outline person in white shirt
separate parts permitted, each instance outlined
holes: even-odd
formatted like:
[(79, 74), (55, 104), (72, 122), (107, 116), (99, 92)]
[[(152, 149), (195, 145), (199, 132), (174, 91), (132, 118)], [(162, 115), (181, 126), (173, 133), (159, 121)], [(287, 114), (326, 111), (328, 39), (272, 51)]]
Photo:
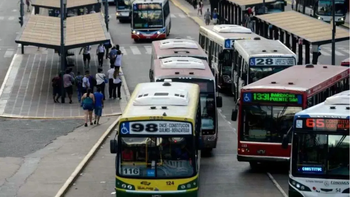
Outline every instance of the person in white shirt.
[(89, 75), (90, 75), (88, 70), (86, 70), (85, 73), (85, 75), (82, 81), (82, 94), (85, 94), (86, 93), (88, 89), (90, 89)]
[(115, 89), (113, 81), (113, 77), (115, 70), (114, 65), (111, 65), (109, 70), (107, 71), (109, 83), (109, 98), (111, 99), (114, 94), (115, 96)]
[(97, 88), (100, 88), (101, 92), (103, 95), (103, 100), (105, 100), (105, 81), (107, 80), (106, 75), (101, 71), (104, 71), (100, 68), (98, 68), (98, 74), (97, 72), (95, 77), (96, 81), (96, 84)]
[(122, 54), (120, 50), (118, 50), (117, 53), (116, 59), (114, 63), (115, 67), (121, 67), (122, 59)]
[(103, 65), (103, 59), (105, 52), (105, 48), (103, 44), (99, 44), (97, 48), (96, 53), (98, 57), (98, 62), (100, 67), (104, 66)]
[(90, 53), (91, 47), (89, 44), (88, 46), (82, 47), (79, 53), (80, 55), (83, 50), (83, 60), (85, 68), (88, 68), (90, 63), (91, 58)]
[[(115, 71), (113, 75), (113, 79), (114, 89), (115, 87), (114, 93), (118, 92), (117, 93), (117, 95), (115, 93), (113, 96), (114, 99), (118, 98), (120, 100), (121, 98), (121, 87), (122, 83), (121, 76), (124, 74), (120, 71), (120, 67), (115, 67)], [(118, 97), (116, 96), (118, 95)]]

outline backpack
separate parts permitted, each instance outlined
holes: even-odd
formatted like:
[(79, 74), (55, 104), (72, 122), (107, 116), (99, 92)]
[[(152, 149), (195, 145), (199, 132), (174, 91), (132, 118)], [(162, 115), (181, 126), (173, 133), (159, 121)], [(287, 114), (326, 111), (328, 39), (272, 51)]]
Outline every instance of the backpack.
[(90, 75), (89, 78), (90, 87), (96, 86), (97, 83), (95, 78), (94, 77)]
[(82, 102), (83, 108), (84, 108), (88, 109), (93, 108), (93, 99), (89, 97), (89, 93), (87, 96), (87, 97), (84, 98)]
[(77, 87), (82, 87), (82, 81), (83, 77), (81, 76), (76, 76), (75, 79), (75, 83)]

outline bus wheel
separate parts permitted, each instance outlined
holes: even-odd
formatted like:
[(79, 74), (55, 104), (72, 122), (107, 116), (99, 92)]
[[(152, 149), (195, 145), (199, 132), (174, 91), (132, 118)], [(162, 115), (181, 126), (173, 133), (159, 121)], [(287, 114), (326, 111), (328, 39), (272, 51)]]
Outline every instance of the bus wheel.
[(140, 41), (138, 39), (134, 39), (134, 42), (137, 43)]
[(249, 162), (250, 164), (251, 169), (255, 170), (255, 168), (256, 170), (259, 166), (258, 162)]
[(167, 28), (167, 31), (166, 36), (169, 36), (170, 32), (170, 28)]

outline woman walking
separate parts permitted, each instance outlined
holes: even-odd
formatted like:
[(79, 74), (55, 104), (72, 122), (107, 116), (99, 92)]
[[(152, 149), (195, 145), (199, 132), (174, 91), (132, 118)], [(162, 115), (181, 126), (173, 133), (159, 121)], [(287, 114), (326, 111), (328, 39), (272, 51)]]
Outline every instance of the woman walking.
[(98, 73), (96, 73), (96, 78), (95, 76), (96, 82), (97, 89), (98, 88), (100, 88), (101, 92), (103, 95), (103, 100), (105, 100), (105, 84), (109, 82), (108, 81), (106, 75), (101, 71), (104, 71), (100, 68), (98, 68)]
[(120, 91), (122, 83), (121, 76), (124, 74), (120, 71), (120, 67), (115, 67), (115, 70), (113, 76), (113, 80), (114, 88), (116, 88), (115, 93), (116, 91), (117, 95), (113, 95), (114, 99), (119, 98), (117, 99), (121, 99), (121, 91)]
[(82, 106), (85, 113), (85, 127), (89, 126), (88, 125), (88, 118), (90, 121), (90, 125), (93, 125), (92, 118), (92, 114), (94, 107), (95, 100), (94, 95), (91, 90), (92, 89), (88, 89), (86, 93), (85, 92), (81, 99), (82, 101)]

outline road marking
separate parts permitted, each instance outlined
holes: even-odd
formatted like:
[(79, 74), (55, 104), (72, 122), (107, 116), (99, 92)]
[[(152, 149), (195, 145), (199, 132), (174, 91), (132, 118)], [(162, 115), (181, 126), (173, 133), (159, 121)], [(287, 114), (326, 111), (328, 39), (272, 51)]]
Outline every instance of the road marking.
[(277, 188), (281, 193), (284, 197), (288, 197), (288, 196), (285, 192), (273, 177), (268, 171), (267, 174), (270, 179), (275, 185)]
[(17, 9), (15, 9), (11, 11), (16, 12), (17, 12)]
[(137, 46), (130, 46), (130, 48), (133, 54), (136, 55), (140, 55), (141, 53)]
[(171, 14), (171, 18), (176, 18), (175, 14)]
[[(345, 56), (345, 55), (341, 53), (336, 50), (335, 51), (335, 55), (340, 56)], [(322, 54), (322, 51), (321, 52)]]
[(322, 55), (326, 56), (330, 56), (332, 55), (327, 52), (324, 52), (326, 51), (321, 49), (321, 51), (320, 51)]
[(16, 18), (14, 17), (9, 17), (8, 20), (14, 20)]
[(237, 135), (236, 129), (231, 126), (232, 125), (230, 121), (226, 119), (226, 116), (222, 114), (222, 110), (220, 108), (218, 111), (220, 115), (223, 119), (227, 121), (228, 125), (232, 130), (235, 135)]
[(144, 46), (146, 50), (146, 54), (151, 54), (152, 52), (152, 47), (150, 46)]
[[(341, 49), (341, 51), (346, 52), (344, 53), (349, 54), (349, 50), (347, 49)], [(1, 38), (0, 40), (1, 42)]]
[(15, 51), (14, 49), (7, 49), (4, 55), (4, 58), (11, 58), (13, 55)]
[(5, 17), (1, 16), (0, 15), (0, 20), (4, 20)]
[(125, 47), (120, 47), (120, 51), (121, 51), (123, 55), (127, 55), (127, 53)]
[(180, 18), (185, 18), (188, 17), (183, 14), (178, 14)]

